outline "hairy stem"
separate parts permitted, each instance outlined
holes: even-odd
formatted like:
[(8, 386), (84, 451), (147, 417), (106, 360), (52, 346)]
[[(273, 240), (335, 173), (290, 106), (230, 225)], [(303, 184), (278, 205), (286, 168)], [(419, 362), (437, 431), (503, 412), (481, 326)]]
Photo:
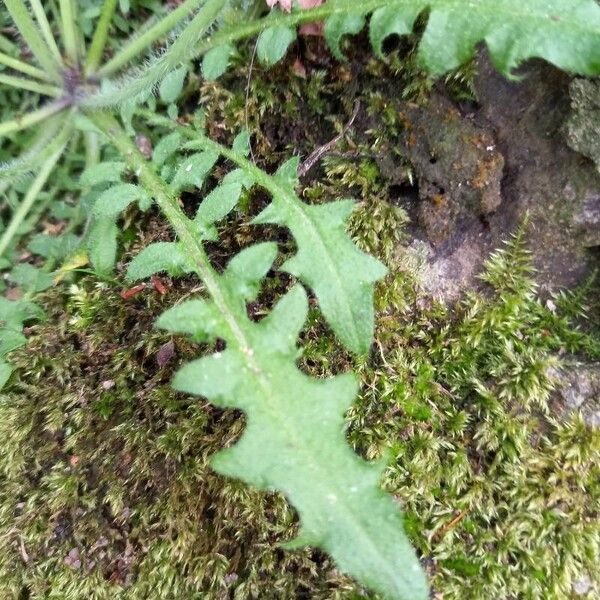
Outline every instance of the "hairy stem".
[(53, 34), (47, 17), (40, 0), (30, 0), (31, 7), (46, 43), (54, 56), (57, 62), (61, 62), (62, 58)]
[(0, 123), (0, 137), (10, 133), (22, 130), (32, 126), (63, 110), (68, 107), (68, 101), (61, 99), (48, 104), (42, 108), (14, 118), (8, 121)]
[(70, 133), (67, 121), (68, 116), (64, 114), (60, 114), (49, 118), (30, 146), (15, 159), (11, 161), (0, 164), (0, 179), (3, 184), (20, 176), (34, 171), (61, 147), (67, 140)]
[(202, 239), (195, 225), (184, 213), (178, 203), (178, 199), (160, 177), (159, 178), (116, 120), (111, 115), (99, 111), (89, 114), (90, 118), (113, 143), (122, 155), (129, 163), (133, 171), (139, 174), (139, 179), (149, 192), (173, 228), (179, 239), (194, 262), (198, 274), (204, 283), (208, 292), (228, 324), (233, 335), (245, 347), (248, 343), (236, 320), (235, 311), (229, 303), (219, 281), (219, 276), (212, 266), (205, 252)]
[(72, 0), (59, 0), (64, 47), (68, 58), (73, 66), (79, 64), (78, 39), (78, 31), (76, 21), (76, 8)]
[(56, 86), (42, 83), (24, 78), (7, 75), (0, 73), (0, 84), (2, 84), (19, 89), (31, 91), (43, 95), (57, 98), (61, 96), (63, 92), (62, 89)]
[(222, 10), (226, 0), (207, 0), (194, 17), (164, 54), (149, 66), (130, 76), (125, 76), (119, 81), (108, 83), (102, 91), (97, 94), (84, 99), (80, 102), (81, 106), (93, 108), (118, 105), (150, 90), (170, 72), (179, 66), (189, 58), (189, 50), (200, 36), (204, 34), (213, 24)]
[(0, 239), (0, 257), (4, 253), (17, 233), (19, 228), (27, 216), (35, 202), (40, 192), (46, 183), (54, 167), (60, 158), (64, 150), (66, 143), (61, 148), (47, 159), (36, 176), (16, 211), (15, 211), (9, 224)]
[(54, 56), (45, 42), (39, 28), (35, 25), (23, 0), (3, 0), (11, 16), (21, 35), (29, 47), (40, 66), (46, 70), (53, 81), (61, 82), (61, 65)]
[(85, 70), (87, 76), (96, 71), (100, 63), (107, 42), (110, 25), (115, 12), (118, 0), (104, 0), (100, 16), (96, 26), (91, 45), (88, 52)]
[(113, 74), (129, 63), (140, 54), (148, 50), (154, 43), (162, 38), (195, 10), (199, 6), (205, 1), (203, 0), (187, 0), (140, 36), (132, 40), (126, 45), (109, 61), (99, 69), (98, 73), (102, 78)]
[(51, 78), (43, 71), (29, 64), (14, 58), (7, 54), (0, 52), (0, 64), (2, 64), (9, 68), (43, 81), (51, 81)]

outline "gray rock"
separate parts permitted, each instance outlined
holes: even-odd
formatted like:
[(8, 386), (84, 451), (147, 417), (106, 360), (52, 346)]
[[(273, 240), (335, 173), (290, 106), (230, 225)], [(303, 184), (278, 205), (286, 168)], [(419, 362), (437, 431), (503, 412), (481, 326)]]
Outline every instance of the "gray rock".
[(577, 78), (570, 84), (570, 91), (573, 113), (567, 123), (567, 142), (576, 151), (593, 160), (600, 172), (600, 80)]
[(563, 363), (560, 369), (552, 368), (545, 373), (554, 383), (560, 399), (567, 413), (577, 410), (581, 412), (587, 425), (592, 428), (600, 428), (600, 363), (585, 363), (573, 361)]

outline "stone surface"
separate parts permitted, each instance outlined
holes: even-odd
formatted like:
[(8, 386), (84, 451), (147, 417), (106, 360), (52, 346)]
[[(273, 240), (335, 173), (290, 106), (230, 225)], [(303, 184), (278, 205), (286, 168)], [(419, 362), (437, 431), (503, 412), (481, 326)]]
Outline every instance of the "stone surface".
[(582, 362), (574, 360), (565, 360), (560, 368), (552, 368), (546, 375), (554, 382), (556, 390), (556, 397), (559, 403), (558, 411), (565, 410), (569, 413), (575, 410), (580, 411), (587, 425), (593, 428), (600, 428), (600, 362)]
[(570, 91), (573, 113), (567, 122), (567, 142), (575, 150), (593, 160), (600, 172), (600, 79), (593, 80), (578, 78), (573, 81), (570, 86)]
[[(574, 286), (584, 281), (600, 263), (600, 175), (591, 161), (569, 148), (565, 141), (565, 122), (571, 111), (568, 76), (540, 61), (532, 61), (522, 72), (522, 81), (509, 81), (498, 74), (486, 58), (481, 56), (476, 84), (479, 105), (461, 109), (440, 92), (434, 94), (428, 106), (399, 103), (399, 112), (403, 128), (398, 151), (413, 167), (418, 185), (412, 190), (401, 190), (397, 201), (411, 215), (414, 237), (422, 242), (418, 250), (427, 257), (420, 274), (423, 287), (437, 297), (452, 302), (466, 290), (480, 285), (477, 279), (485, 259), (527, 219), (529, 223), (526, 238), (536, 272), (535, 276), (544, 293)], [(383, 174), (394, 173), (383, 162), (380, 167)]]
[(502, 203), (501, 184), (503, 176), (504, 158), (497, 148), (491, 133), (464, 118), (450, 100), (439, 94), (434, 95), (426, 108), (408, 104), (402, 107), (401, 118), (403, 125), (401, 153), (412, 165), (417, 178), (419, 202), (416, 211), (417, 220), (425, 232), (427, 238), (436, 248), (449, 241), (459, 230), (470, 226), (481, 217), (494, 213)]

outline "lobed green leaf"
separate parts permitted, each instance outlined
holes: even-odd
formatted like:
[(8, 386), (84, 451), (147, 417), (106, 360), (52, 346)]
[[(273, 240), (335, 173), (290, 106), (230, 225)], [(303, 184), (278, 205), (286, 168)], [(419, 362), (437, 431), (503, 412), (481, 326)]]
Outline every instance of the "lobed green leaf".
[(116, 220), (122, 212), (123, 212), (134, 202), (138, 202), (141, 208), (147, 208), (151, 201), (146, 191), (142, 188), (133, 184), (127, 183), (121, 183), (110, 188), (104, 192), (99, 196), (94, 204), (92, 214), (99, 218)]
[[(401, 516), (395, 502), (379, 488), (383, 465), (368, 464), (351, 450), (344, 437), (344, 415), (356, 393), (356, 380), (349, 374), (326, 380), (316, 380), (301, 373), (294, 364), (299, 352), (295, 343), (307, 316), (308, 305), (306, 293), (298, 284), (280, 300), (270, 315), (257, 324), (248, 320), (243, 302), (234, 315), (239, 334), (230, 329), (215, 305), (210, 300), (192, 301), (167, 311), (156, 324), (173, 332), (186, 332), (198, 338), (225, 338), (227, 350), (191, 362), (178, 371), (173, 382), (175, 389), (205, 397), (218, 406), (241, 409), (246, 413), (247, 427), (235, 447), (219, 452), (212, 460), (212, 467), (221, 474), (239, 478), (263, 490), (281, 490), (297, 509), (301, 523), (301, 535), (286, 547), (318, 546), (333, 556), (339, 568), (388, 598), (398, 600), (424, 600), (427, 596), (427, 584), (419, 563), (403, 531)], [(224, 287), (235, 297), (237, 291)]]
[(232, 46), (228, 44), (214, 48), (205, 54), (202, 64), (202, 72), (205, 79), (210, 80), (216, 80), (227, 70), (230, 58), (236, 49)]
[(102, 162), (88, 168), (81, 174), (80, 183), (83, 186), (91, 187), (96, 186), (102, 183), (115, 183), (120, 181), (126, 165), (122, 162), (116, 161), (106, 162)]
[(140, 252), (129, 264), (126, 277), (130, 281), (138, 281), (149, 277), (160, 272), (165, 272), (172, 276), (182, 275), (193, 271), (193, 265), (179, 244), (175, 242), (158, 242), (149, 245)]
[(100, 216), (94, 219), (91, 226), (87, 241), (87, 245), (91, 262), (97, 273), (103, 276), (110, 274), (116, 262), (117, 247), (118, 227), (113, 217)]

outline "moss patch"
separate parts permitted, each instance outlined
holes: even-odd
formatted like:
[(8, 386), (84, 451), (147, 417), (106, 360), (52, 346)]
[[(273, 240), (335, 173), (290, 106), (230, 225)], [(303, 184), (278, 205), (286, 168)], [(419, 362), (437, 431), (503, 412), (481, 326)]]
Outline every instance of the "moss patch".
[[(393, 155), (396, 187), (412, 181), (411, 167), (394, 154), (401, 123), (392, 100), (398, 86), (409, 100), (421, 100), (432, 86), (417, 70), (412, 47), (398, 49), (387, 66), (369, 59), (329, 68), (317, 46), (299, 49), (310, 76), (282, 82), (282, 67), (251, 77), (250, 103), (246, 103), (247, 56), (221, 85), (203, 84), (201, 91), (211, 135), (227, 143), (246, 120), (256, 133), (253, 146), (258, 163), (271, 169), (293, 150), (304, 155), (331, 139), (351, 114), (353, 100), (359, 95), (368, 115), (379, 115), (378, 126), (357, 142), (351, 138), (324, 161), (323, 178), (304, 189), (305, 198), (315, 203), (352, 193), (360, 200), (350, 226), (355, 239), (393, 268), (377, 292), (377, 335), (371, 356), (358, 361), (343, 352), (314, 309), (303, 335), (303, 368), (320, 376), (354, 367), (362, 377), (362, 394), (348, 415), (348, 437), (358, 452), (371, 459), (382, 458), (389, 463), (383, 483), (406, 510), (406, 525), (430, 573), (434, 593), (446, 599), (522, 598), (560, 600), (570, 597), (572, 581), (583, 575), (599, 577), (600, 434), (585, 427), (578, 412), (567, 414), (553, 398), (550, 371), (566, 354), (600, 360), (599, 296), (590, 289), (553, 298), (553, 310), (538, 300), (522, 233), (488, 262), (484, 287), (451, 311), (422, 294), (411, 270), (398, 259), (405, 240), (406, 213), (391, 203), (390, 176), (382, 177), (380, 155)], [(0, 596), (5, 598), (213, 600), (257, 598), (351, 599), (370, 596), (336, 570), (327, 557), (315, 551), (284, 552), (276, 545), (293, 537), (297, 518), (281, 496), (263, 494), (213, 473), (208, 465), (211, 454), (235, 441), (245, 425), (240, 413), (218, 410), (199, 399), (176, 395), (167, 385), (176, 367), (204, 349), (151, 329), (156, 315), (185, 295), (199, 291), (194, 280), (172, 281), (165, 297), (150, 289), (124, 301), (115, 282), (99, 284), (85, 277), (69, 290), (53, 290), (43, 301), (50, 319), (29, 329), (30, 345), (10, 356), (18, 371), (0, 402)], [(248, 219), (264, 201), (259, 192), (250, 193), (236, 216), (222, 228), (223, 243), (210, 249), (218, 265), (258, 236)], [(258, 318), (290, 282), (271, 277), (259, 302), (251, 308)], [(469, 69), (449, 80), (457, 97), (469, 94)], [(137, 243), (171, 237), (156, 223)]]
[[(112, 288), (85, 280), (63, 297), (59, 290), (46, 297), (50, 322), (32, 328), (30, 345), (12, 355), (20, 374), (0, 404), (0, 592), (6, 597), (85, 599), (89, 598), (354, 598), (363, 591), (338, 573), (326, 557), (314, 551), (283, 553), (276, 544), (292, 537), (296, 517), (280, 496), (262, 494), (210, 472), (208, 457), (240, 435), (244, 418), (234, 412), (216, 410), (202, 401), (172, 393), (167, 382), (177, 365), (202, 350), (176, 337), (174, 358), (160, 369), (156, 354), (171, 339), (151, 329), (153, 317), (187, 291), (185, 281), (163, 298), (150, 290), (127, 302)], [(453, 312), (422, 297), (408, 273), (396, 270), (380, 288), (377, 341), (371, 358), (355, 365), (363, 379), (363, 393), (349, 415), (349, 440), (368, 458), (387, 457), (386, 487), (406, 509), (406, 524), (430, 571), (434, 590), (447, 598), (569, 598), (572, 580), (585, 573), (594, 577), (599, 552), (600, 436), (585, 427), (578, 414), (564, 415), (553, 406), (548, 368), (557, 362), (560, 349), (600, 357), (599, 337), (575, 328), (572, 320), (582, 316), (585, 299), (571, 295), (554, 299), (559, 308), (553, 313), (537, 300), (521, 238), (489, 260), (486, 291), (472, 295)], [(357, 240), (385, 258), (404, 217), (397, 209), (358, 211), (353, 226)], [(304, 368), (324, 374), (345, 368), (350, 363), (315, 315), (305, 332)], [(373, 238), (373, 218), (389, 233)]]

